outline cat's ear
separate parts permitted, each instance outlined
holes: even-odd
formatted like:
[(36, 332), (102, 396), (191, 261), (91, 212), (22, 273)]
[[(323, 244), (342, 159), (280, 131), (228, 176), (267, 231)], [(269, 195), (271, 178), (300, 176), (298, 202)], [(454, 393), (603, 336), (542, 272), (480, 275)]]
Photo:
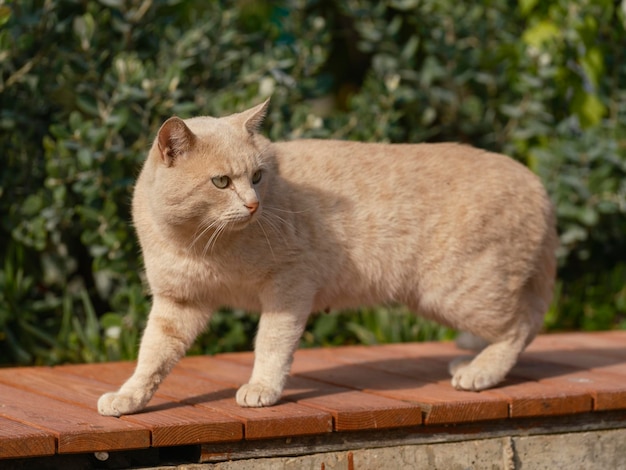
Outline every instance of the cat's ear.
[(171, 117), (160, 128), (157, 139), (158, 149), (162, 160), (167, 167), (172, 166), (179, 157), (191, 150), (195, 141), (195, 135), (191, 132), (182, 119), (175, 117)]
[(257, 133), (260, 129), (266, 116), (269, 105), (270, 100), (269, 97), (266, 101), (240, 114), (243, 119), (243, 125), (246, 131), (251, 135)]

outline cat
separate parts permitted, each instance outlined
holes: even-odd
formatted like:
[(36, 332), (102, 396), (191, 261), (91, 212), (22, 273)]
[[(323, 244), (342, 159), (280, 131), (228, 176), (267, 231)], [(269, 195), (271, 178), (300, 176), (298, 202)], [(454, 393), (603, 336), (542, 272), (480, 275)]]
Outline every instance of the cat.
[(472, 359), (451, 363), (452, 385), (458, 390), (479, 391), (501, 383), (521, 353), (538, 332), (551, 301), (555, 274), (556, 233), (553, 207), (539, 179), (523, 165), (506, 156), (458, 144), (383, 144), (325, 140), (297, 140), (273, 144), (258, 132), (269, 106), (267, 101), (248, 110), (225, 117), (169, 118), (160, 128), (136, 184), (131, 211), (142, 250), (153, 303), (140, 346), (136, 370), (117, 392), (106, 393), (97, 401), (100, 414), (116, 416), (136, 412), (145, 407), (159, 385), (203, 329), (215, 309), (226, 306), (262, 312), (255, 344), (255, 362), (249, 382), (238, 389), (235, 400), (243, 407), (271, 406), (280, 399), (296, 348), (311, 312), (393, 302), (402, 303), (422, 315), (468, 333), (485, 347)]

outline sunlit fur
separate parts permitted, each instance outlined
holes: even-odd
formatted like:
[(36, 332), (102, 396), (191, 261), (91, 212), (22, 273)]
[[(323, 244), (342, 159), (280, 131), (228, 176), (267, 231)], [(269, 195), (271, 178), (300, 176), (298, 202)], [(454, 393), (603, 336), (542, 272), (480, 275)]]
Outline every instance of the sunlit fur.
[(273, 405), (280, 397), (296, 347), (310, 312), (392, 302), (404, 303), (419, 314), (475, 335), (464, 337), (464, 342), (486, 346), (472, 361), (455, 361), (451, 366), (453, 387), (471, 391), (493, 387), (504, 379), (521, 352), (541, 328), (543, 315), (550, 304), (554, 282), (556, 237), (552, 207), (539, 180), (522, 165), (505, 156), (457, 144), (397, 145), (315, 140), (272, 143), (257, 132), (267, 110), (267, 102), (245, 112), (221, 118), (169, 119), (160, 129), (137, 182), (133, 202), (133, 217), (142, 248), (153, 304), (134, 375), (116, 392), (102, 396), (97, 406), (104, 415), (132, 414), (145, 406), (160, 383), (186, 351), (216, 308), (227, 306), (262, 312), (255, 348), (255, 363), (250, 381), (239, 389), (235, 400), (242, 406)]

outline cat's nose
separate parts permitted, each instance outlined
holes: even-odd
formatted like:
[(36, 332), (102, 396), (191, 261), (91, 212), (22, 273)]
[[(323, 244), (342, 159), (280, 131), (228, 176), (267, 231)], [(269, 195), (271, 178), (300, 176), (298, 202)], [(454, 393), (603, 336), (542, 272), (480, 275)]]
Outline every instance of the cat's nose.
[(254, 202), (249, 202), (245, 204), (245, 207), (249, 209), (250, 215), (251, 215), (255, 213), (259, 206), (259, 202), (257, 201), (252, 201)]

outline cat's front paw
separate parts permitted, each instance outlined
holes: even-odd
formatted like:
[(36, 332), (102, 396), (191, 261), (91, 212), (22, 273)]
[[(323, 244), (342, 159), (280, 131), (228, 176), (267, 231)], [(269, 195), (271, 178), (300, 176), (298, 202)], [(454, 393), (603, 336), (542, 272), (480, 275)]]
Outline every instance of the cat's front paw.
[(270, 406), (276, 403), (280, 398), (282, 390), (268, 387), (262, 384), (252, 384), (248, 383), (240, 387), (236, 395), (237, 404), (243, 407), (259, 407)]
[(144, 408), (145, 404), (145, 400), (130, 394), (125, 394), (118, 392), (111, 392), (103, 395), (99, 398), (97, 406), (98, 411), (101, 415), (118, 417), (122, 415), (134, 413)]

